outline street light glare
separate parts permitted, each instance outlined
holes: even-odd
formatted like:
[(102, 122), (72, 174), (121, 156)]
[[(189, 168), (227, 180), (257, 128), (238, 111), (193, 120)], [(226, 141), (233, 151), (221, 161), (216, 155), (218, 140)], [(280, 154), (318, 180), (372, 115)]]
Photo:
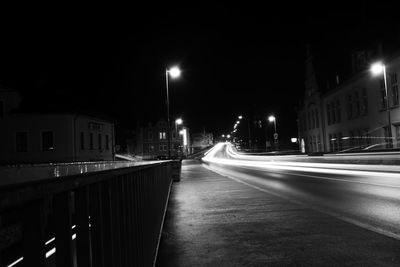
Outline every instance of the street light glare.
[(179, 125), (183, 123), (183, 120), (181, 118), (177, 118), (179, 119), (176, 119), (175, 123)]
[(275, 117), (273, 116), (269, 116), (268, 118), (269, 122), (274, 122), (275, 121)]
[(176, 78), (179, 77), (181, 72), (179, 68), (175, 66), (175, 67), (170, 68), (170, 70), (168, 72), (172, 78)]
[(382, 62), (379, 62), (372, 64), (370, 69), (372, 73), (372, 74), (377, 75), (381, 74), (382, 73), (384, 68), (384, 64), (380, 63)]
[(240, 116), (238, 116), (238, 119), (242, 119), (243, 118), (240, 114)]

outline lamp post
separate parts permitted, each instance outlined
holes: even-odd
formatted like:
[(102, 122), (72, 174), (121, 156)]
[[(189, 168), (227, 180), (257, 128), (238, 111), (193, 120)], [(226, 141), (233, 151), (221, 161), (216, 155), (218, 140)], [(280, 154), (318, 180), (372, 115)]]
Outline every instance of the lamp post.
[(175, 126), (176, 134), (178, 131), (178, 125), (181, 125), (183, 122), (184, 121), (180, 118), (179, 118), (175, 120)]
[(181, 72), (179, 68), (175, 66), (169, 69), (166, 69), (166, 73), (165, 71), (166, 77), (166, 85), (167, 105), (167, 132), (168, 138), (167, 136), (168, 148), (168, 157), (170, 160), (171, 156), (171, 141), (170, 116), (169, 97), (169, 76), (173, 77), (171, 78), (176, 78), (180, 76), (180, 72)]
[(388, 131), (389, 147), (392, 147), (392, 137), (391, 120), (391, 116), (390, 112), (388, 94), (387, 83), (386, 68), (385, 64), (381, 63), (382, 62), (378, 62), (371, 65), (371, 70), (372, 74), (377, 75), (383, 73), (384, 84), (386, 103), (386, 107), (388, 119), (388, 123), (389, 123), (388, 127)]
[(278, 135), (276, 127), (276, 117), (272, 115), (268, 117), (268, 121), (271, 122), (275, 123), (274, 124), (274, 143), (278, 143)]

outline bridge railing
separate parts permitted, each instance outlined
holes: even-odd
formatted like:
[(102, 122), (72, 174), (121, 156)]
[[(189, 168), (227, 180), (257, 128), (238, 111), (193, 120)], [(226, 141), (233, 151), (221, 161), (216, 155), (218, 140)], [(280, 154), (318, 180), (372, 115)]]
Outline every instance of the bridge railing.
[(174, 166), (180, 162), (167, 161), (152, 164), (56, 178), (0, 187), (0, 266), (109, 266), (152, 266), (155, 262), (161, 229), (171, 186)]

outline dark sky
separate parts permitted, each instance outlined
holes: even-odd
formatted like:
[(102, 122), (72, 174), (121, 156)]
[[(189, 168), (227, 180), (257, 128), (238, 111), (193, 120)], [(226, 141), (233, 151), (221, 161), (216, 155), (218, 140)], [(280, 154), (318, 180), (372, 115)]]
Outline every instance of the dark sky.
[(83, 11), (59, 9), (53, 12), (18, 14), (6, 23), (2, 23), (0, 55), (0, 83), (21, 90), (25, 98), (24, 104), (28, 109), (83, 111), (106, 115), (122, 126), (134, 128), (136, 123), (166, 117), (165, 98), (165, 68), (177, 64), (182, 68), (182, 78), (170, 82), (171, 118), (182, 116), (193, 132), (204, 128), (217, 134), (226, 132), (233, 127), (236, 116), (251, 114), (264, 117), (272, 112), (276, 114), (279, 127), (287, 136), (296, 135), (296, 118), (295, 107), (304, 93), (304, 63), (307, 43), (326, 69), (334, 73), (340, 73), (350, 66), (350, 52), (381, 39), (388, 45), (399, 39), (399, 25), (386, 9), (364, 3), (353, 7), (324, 4), (317, 9), (313, 6), (250, 7), (198, 8), (180, 8), (166, 7), (160, 10), (123, 8), (104, 9), (100, 11), (88, 9)]

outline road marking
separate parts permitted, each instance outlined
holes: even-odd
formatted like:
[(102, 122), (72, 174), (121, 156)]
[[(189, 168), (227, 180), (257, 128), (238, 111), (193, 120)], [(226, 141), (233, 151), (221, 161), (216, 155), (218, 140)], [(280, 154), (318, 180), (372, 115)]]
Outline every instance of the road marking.
[[(250, 184), (237, 178), (230, 176), (229, 174), (223, 173), (208, 166), (204, 164), (202, 164), (203, 167), (220, 175), (228, 178), (237, 182), (248, 186), (252, 188), (265, 193), (270, 194), (290, 202), (296, 204), (303, 206), (306, 208), (311, 209), (338, 219), (357, 226), (367, 230), (372, 231), (379, 234), (399, 240), (400, 240), (400, 235), (389, 231), (360, 221), (346, 216), (341, 215), (335, 212), (324, 210), (308, 203), (290, 198), (283, 195), (255, 185)], [(251, 176), (246, 174), (244, 175)]]

